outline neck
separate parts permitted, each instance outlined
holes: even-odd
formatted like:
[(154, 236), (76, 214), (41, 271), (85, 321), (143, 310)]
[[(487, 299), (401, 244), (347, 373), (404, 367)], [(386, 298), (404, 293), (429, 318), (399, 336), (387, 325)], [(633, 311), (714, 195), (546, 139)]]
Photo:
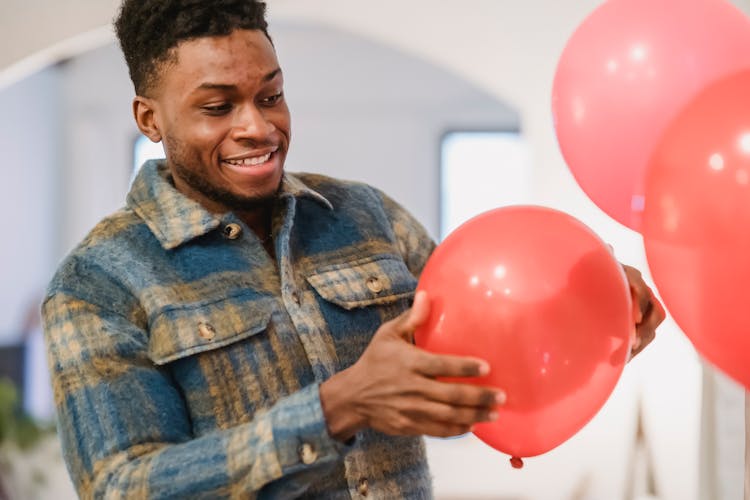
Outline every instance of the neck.
[(256, 209), (249, 211), (234, 211), (237, 215), (258, 237), (262, 241), (267, 241), (270, 239), (272, 227), (272, 207), (270, 204), (267, 206), (259, 207)]

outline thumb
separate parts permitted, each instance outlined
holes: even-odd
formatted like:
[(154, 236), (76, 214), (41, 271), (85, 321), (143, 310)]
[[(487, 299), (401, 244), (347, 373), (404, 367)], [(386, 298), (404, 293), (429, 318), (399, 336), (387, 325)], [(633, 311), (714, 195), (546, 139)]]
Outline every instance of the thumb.
[(430, 301), (425, 291), (418, 291), (415, 296), (411, 309), (406, 312), (403, 320), (399, 325), (398, 329), (401, 336), (409, 341), (413, 341), (413, 333), (415, 329), (424, 324), (429, 316), (430, 306)]
[(632, 305), (631, 313), (632, 319), (635, 325), (640, 324), (643, 320), (643, 313), (640, 302), (640, 298), (635, 288), (631, 287), (631, 307)]

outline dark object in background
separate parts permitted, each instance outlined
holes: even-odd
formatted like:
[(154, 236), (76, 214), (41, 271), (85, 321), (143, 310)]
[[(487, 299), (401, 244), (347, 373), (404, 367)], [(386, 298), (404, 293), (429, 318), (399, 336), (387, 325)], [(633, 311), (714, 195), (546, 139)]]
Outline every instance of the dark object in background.
[(22, 398), (23, 397), (25, 362), (25, 344), (9, 344), (7, 345), (0, 345), (0, 379), (5, 378), (13, 382)]

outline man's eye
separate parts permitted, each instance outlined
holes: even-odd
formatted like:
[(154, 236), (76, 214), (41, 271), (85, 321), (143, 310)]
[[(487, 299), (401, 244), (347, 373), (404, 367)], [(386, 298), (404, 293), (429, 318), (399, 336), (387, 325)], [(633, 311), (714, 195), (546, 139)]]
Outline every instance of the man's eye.
[(223, 103), (223, 104), (204, 106), (201, 109), (208, 114), (213, 115), (221, 115), (226, 113), (231, 110), (232, 105), (229, 103)]
[(283, 92), (279, 92), (279, 93), (273, 95), (265, 98), (262, 101), (263, 104), (268, 105), (273, 105), (280, 101), (281, 100), (283, 96)]

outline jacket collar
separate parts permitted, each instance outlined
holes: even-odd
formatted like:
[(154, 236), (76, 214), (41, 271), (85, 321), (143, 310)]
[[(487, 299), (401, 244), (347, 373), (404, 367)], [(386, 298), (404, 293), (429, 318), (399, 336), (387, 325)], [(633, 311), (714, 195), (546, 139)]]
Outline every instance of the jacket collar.
[[(220, 214), (211, 213), (197, 202), (187, 197), (175, 188), (171, 175), (164, 160), (149, 160), (143, 166), (134, 180), (127, 198), (126, 203), (146, 224), (165, 249), (173, 249), (193, 239), (204, 235), (222, 225), (225, 219), (230, 217), (230, 213)], [(286, 172), (282, 179), (279, 197), (308, 197), (332, 210), (333, 206), (326, 198), (306, 185), (301, 179)]]

